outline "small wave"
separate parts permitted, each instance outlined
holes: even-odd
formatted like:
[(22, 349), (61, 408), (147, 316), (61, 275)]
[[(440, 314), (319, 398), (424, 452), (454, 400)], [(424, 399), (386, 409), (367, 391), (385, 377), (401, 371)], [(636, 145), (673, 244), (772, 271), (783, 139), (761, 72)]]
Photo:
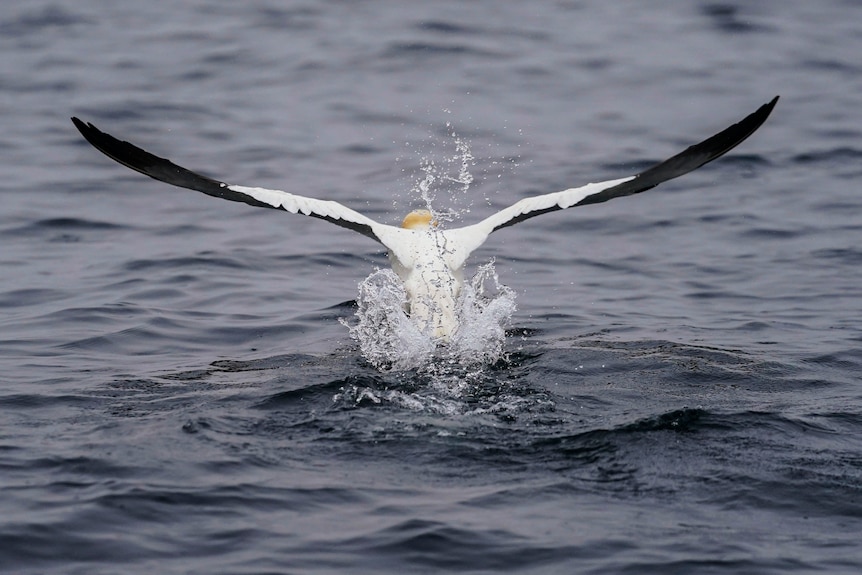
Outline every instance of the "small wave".
[(812, 164), (821, 164), (832, 165), (843, 164), (851, 162), (858, 162), (862, 155), (862, 150), (845, 146), (841, 146), (828, 149), (807, 152), (795, 155), (791, 159), (792, 163), (805, 165)]
[(462, 43), (448, 43), (414, 41), (412, 42), (393, 42), (388, 46), (383, 54), (384, 59), (404, 59), (413, 60), (417, 58), (428, 58), (455, 55), (463, 57), (472, 56), (480, 58), (497, 59), (503, 56), (502, 52), (480, 48)]
[(47, 302), (56, 301), (64, 299), (70, 296), (62, 290), (43, 288), (27, 288), (14, 290), (0, 294), (0, 309), (5, 308), (20, 308), (26, 306), (40, 305)]
[(128, 226), (101, 221), (69, 217), (58, 217), (42, 219), (30, 222), (24, 225), (6, 229), (0, 233), (3, 237), (14, 238), (47, 236), (50, 242), (75, 242), (81, 240), (81, 235), (90, 232), (97, 232), (133, 229)]
[(81, 15), (55, 5), (50, 5), (43, 8), (20, 12), (16, 17), (5, 19), (0, 23), (0, 31), (5, 36), (22, 37), (36, 33), (42, 33), (46, 30), (64, 28), (79, 25), (93, 23), (90, 19)]
[(707, 18), (718, 32), (736, 35), (747, 33), (767, 32), (771, 30), (771, 27), (761, 24), (753, 22), (749, 14), (741, 15), (738, 6), (722, 3), (710, 3), (701, 8), (701, 13)]
[(131, 272), (142, 271), (146, 271), (152, 269), (189, 269), (198, 266), (211, 267), (219, 267), (229, 269), (248, 269), (248, 266), (243, 262), (235, 258), (201, 255), (195, 256), (170, 258), (146, 259), (138, 259), (127, 262), (123, 265), (124, 270)]

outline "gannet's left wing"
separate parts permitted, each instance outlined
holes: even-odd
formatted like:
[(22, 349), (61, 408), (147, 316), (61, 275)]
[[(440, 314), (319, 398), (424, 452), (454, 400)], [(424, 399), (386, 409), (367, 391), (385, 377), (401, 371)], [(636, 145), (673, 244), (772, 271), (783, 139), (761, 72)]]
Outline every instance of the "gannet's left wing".
[(742, 120), (719, 133), (634, 176), (587, 185), (558, 192), (523, 199), (476, 224), (444, 232), (459, 246), (453, 255), (455, 260), (465, 261), (469, 254), (483, 243), (490, 233), (539, 215), (572, 207), (604, 202), (614, 198), (635, 194), (648, 190), (664, 182), (688, 173), (725, 154), (750, 136), (765, 122), (779, 99), (775, 98)]
[(173, 163), (167, 159), (156, 156), (128, 142), (122, 141), (100, 130), (90, 123), (85, 123), (73, 116), (72, 121), (87, 141), (104, 154), (117, 162), (154, 179), (176, 186), (198, 191), (208, 195), (255, 206), (279, 209), (294, 213), (299, 213), (328, 221), (334, 224), (357, 232), (385, 244), (383, 238), (391, 236), (393, 227), (379, 223), (337, 202), (304, 197), (283, 191), (241, 186), (224, 183), (196, 173)]

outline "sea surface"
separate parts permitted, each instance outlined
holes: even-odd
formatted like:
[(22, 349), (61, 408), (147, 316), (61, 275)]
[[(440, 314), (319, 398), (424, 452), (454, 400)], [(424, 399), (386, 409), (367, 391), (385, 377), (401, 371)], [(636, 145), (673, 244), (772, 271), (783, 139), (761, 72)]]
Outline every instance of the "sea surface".
[[(0, 8), (0, 500), (0, 572), (19, 574), (323, 574), (336, 573), (769, 574), (862, 572), (862, 4), (858, 0), (723, 2), (324, 1), (144, 2), (5, 0)], [(376, 368), (343, 323), (354, 325), (359, 283), (388, 262), (380, 245), (323, 221), (219, 200), (156, 182), (104, 158), (76, 133), (70, 115), (213, 178), (335, 200), (392, 225), (420, 203), (421, 191), (470, 224), (524, 197), (634, 174), (739, 120), (779, 93), (782, 99), (760, 131), (716, 163), (643, 194), (551, 214), (496, 232), (471, 260), (470, 273), (489, 262), (515, 299), (501, 353), (477, 363), (439, 359), (408, 369)]]

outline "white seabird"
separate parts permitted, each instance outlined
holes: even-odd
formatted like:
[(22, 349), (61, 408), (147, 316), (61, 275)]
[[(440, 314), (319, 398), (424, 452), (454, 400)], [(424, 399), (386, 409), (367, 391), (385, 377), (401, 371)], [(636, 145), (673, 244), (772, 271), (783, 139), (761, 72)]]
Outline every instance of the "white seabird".
[(87, 141), (113, 160), (157, 180), (173, 185), (198, 191), (208, 195), (261, 207), (274, 208), (315, 217), (352, 230), (379, 242), (387, 248), (393, 269), (403, 282), (408, 298), (409, 314), (420, 328), (442, 341), (448, 341), (458, 329), (457, 301), (463, 282), (463, 272), (468, 257), (495, 231), (544, 213), (606, 201), (618, 197), (639, 193), (694, 170), (723, 155), (753, 134), (767, 119), (778, 100), (777, 96), (744, 119), (713, 136), (636, 175), (523, 199), (475, 224), (455, 229), (440, 229), (429, 210), (417, 210), (407, 215), (400, 228), (380, 223), (336, 202), (306, 197), (283, 191), (230, 184), (200, 175), (101, 131), (93, 125), (73, 117), (72, 121)]

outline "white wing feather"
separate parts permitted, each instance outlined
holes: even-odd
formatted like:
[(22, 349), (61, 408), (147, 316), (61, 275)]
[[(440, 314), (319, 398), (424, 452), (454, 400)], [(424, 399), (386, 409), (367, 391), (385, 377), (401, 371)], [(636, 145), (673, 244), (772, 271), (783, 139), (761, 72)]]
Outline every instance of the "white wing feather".
[(573, 206), (590, 196), (635, 178), (635, 176), (589, 184), (557, 192), (525, 198), (475, 224), (443, 232), (455, 248), (450, 256), (451, 267), (457, 268), (462, 266), (471, 253), (483, 244), (491, 233), (515, 220), (525, 219), (531, 215), (555, 209), (565, 209)]

